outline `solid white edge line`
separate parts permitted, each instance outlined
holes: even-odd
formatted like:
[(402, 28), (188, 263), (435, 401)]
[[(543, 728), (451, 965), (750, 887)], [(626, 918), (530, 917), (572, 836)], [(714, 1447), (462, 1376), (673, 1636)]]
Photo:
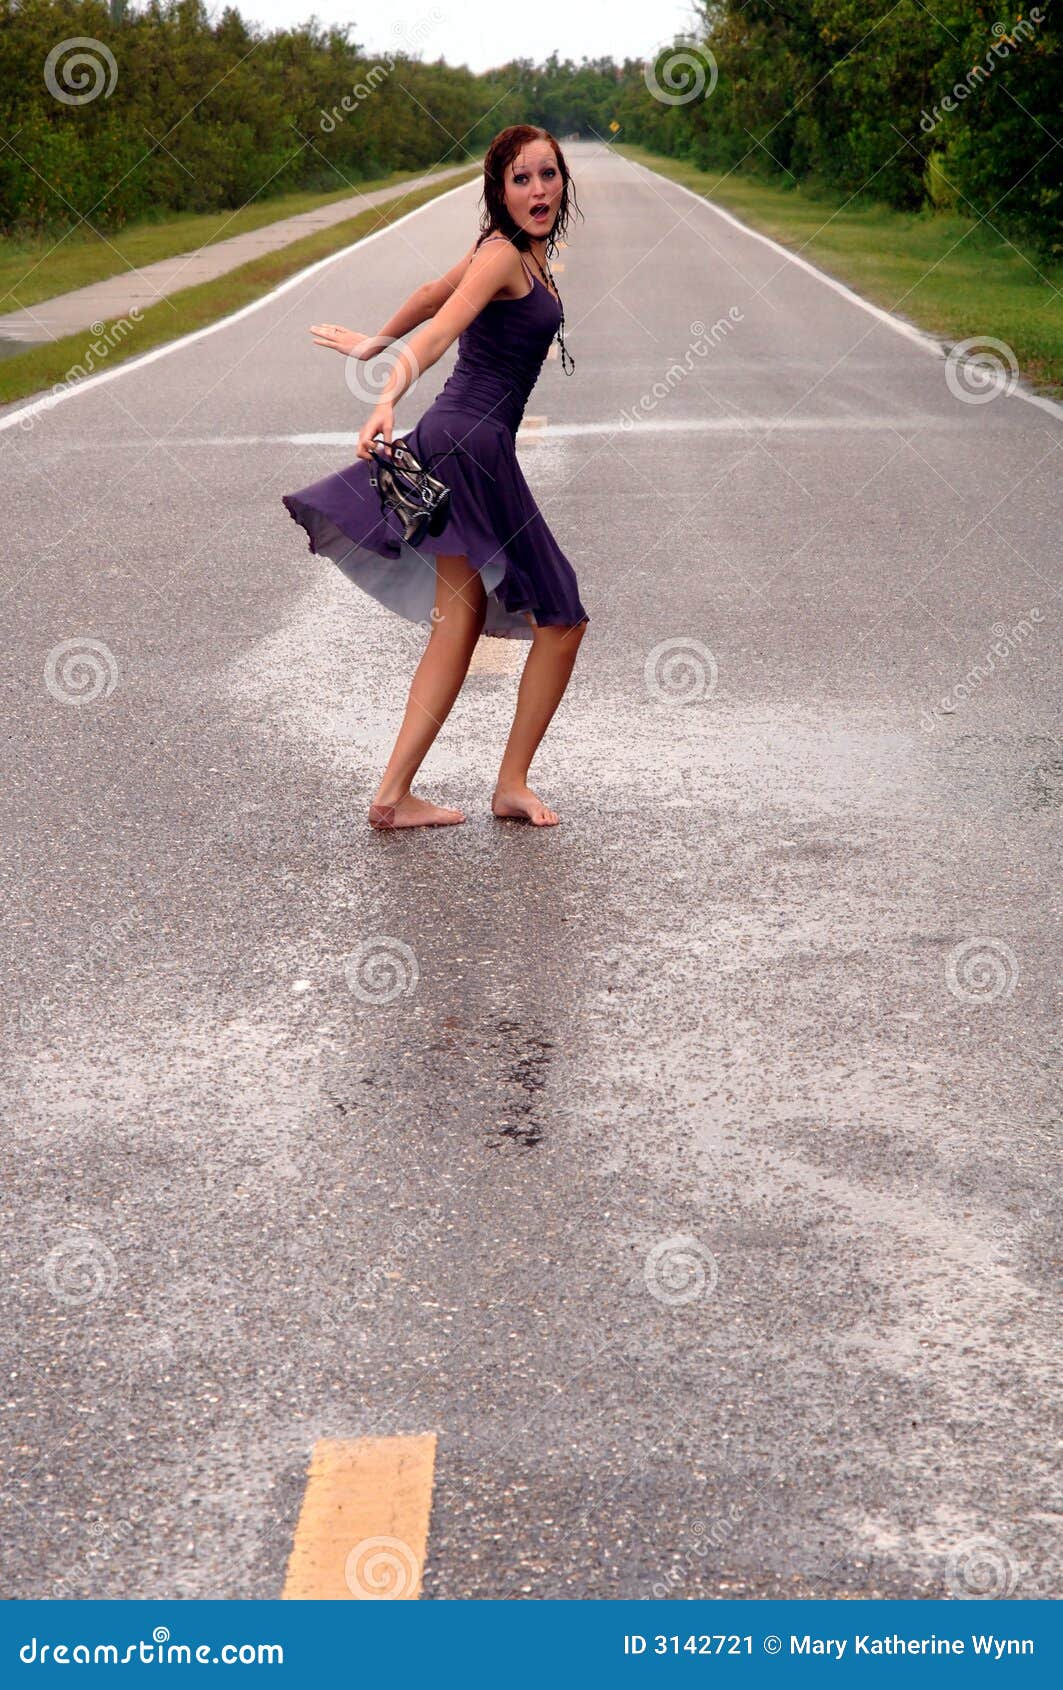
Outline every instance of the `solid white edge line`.
[(137, 357), (64, 388), (58, 393), (52, 391), (0, 419), (0, 431), (19, 424), (23, 418), (35, 415), (96, 386), (116, 379), (226, 328), (264, 307), (277, 297), (321, 270), (385, 235), (419, 213), (472, 185), (474, 178), (434, 197), (386, 226), (361, 237), (344, 248), (298, 271), (264, 295), (238, 310), (199, 330), (193, 331)]
[[(791, 263), (802, 269), (851, 303), (937, 357), (948, 358), (950, 348), (948, 344), (867, 300), (847, 286), (773, 239), (751, 227), (704, 195), (641, 163), (637, 163), (636, 167), (683, 192), (749, 237), (766, 245)], [(1032, 392), (1019, 380), (1010, 393), (1063, 421), (1063, 403)]]

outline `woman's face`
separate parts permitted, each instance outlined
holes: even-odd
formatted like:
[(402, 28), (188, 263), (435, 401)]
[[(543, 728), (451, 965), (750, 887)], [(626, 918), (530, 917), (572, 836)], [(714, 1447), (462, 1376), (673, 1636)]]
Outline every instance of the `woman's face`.
[[(546, 238), (553, 227), (558, 211), (564, 184), (554, 151), (548, 142), (536, 142), (523, 146), (505, 170), (505, 197), (507, 208), (515, 223), (534, 237)], [(536, 215), (536, 209), (542, 207), (546, 210)]]

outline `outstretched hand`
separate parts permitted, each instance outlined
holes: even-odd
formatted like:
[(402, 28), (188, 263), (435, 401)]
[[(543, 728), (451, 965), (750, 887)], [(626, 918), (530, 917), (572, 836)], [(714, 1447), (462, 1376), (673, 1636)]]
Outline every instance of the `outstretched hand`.
[(310, 326), (310, 331), (313, 335), (315, 344), (336, 350), (344, 355), (364, 359), (380, 348), (379, 337), (361, 334), (338, 325), (330, 324), (316, 324)]

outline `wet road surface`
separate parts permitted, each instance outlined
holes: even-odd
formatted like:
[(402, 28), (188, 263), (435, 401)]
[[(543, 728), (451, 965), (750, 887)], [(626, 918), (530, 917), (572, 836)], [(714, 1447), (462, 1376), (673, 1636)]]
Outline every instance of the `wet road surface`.
[[(4, 790), (6, 994), (4, 1587), (14, 1596), (262, 1597), (280, 1594), (311, 1451), (319, 1439), (438, 1434), (424, 1598), (1059, 1594), (1059, 1408), (1060, 518), (1063, 416), (976, 380), (662, 179), (586, 144), (570, 151), (583, 211), (558, 273), (575, 376), (546, 363), (518, 450), (545, 517), (577, 570), (591, 626), (531, 781), (563, 818), (556, 829), (495, 822), (487, 810), (526, 644), (486, 641), (415, 786), (469, 816), (459, 827), (374, 835), (364, 819), (424, 639), (309, 554), (279, 495), (347, 463), (366, 411), (305, 325), (331, 319), (368, 332), (469, 242), (478, 189), (464, 187), (227, 327), (1, 432), (8, 692), (16, 713)], [(398, 406), (410, 426), (452, 367), (453, 351)]]

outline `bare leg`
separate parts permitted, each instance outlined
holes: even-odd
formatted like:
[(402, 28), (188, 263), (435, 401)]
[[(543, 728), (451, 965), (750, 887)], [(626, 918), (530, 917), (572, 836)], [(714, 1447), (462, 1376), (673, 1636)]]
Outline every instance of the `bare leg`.
[(479, 572), (471, 568), (466, 557), (442, 555), (437, 557), (435, 606), (432, 631), (413, 678), (403, 722), (368, 816), (374, 829), (460, 823), (466, 819), (460, 810), (444, 808), (412, 796), (409, 786), (458, 695), (486, 617), (486, 595)]
[(537, 627), (521, 678), (514, 720), (505, 749), (491, 806), (493, 813), (499, 817), (524, 819), (536, 825), (556, 825), (560, 818), (526, 785), (530, 763), (566, 688), (587, 623), (563, 627)]

